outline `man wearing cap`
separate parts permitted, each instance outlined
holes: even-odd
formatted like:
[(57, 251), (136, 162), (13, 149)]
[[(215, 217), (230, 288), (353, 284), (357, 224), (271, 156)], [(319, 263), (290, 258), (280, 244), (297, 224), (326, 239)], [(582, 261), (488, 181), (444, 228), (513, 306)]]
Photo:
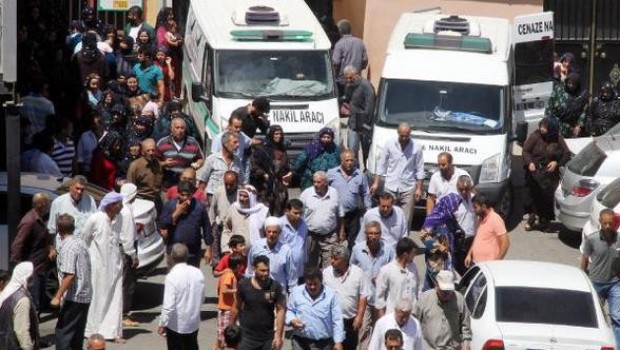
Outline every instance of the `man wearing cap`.
[[(271, 216), (265, 219), (264, 228), (264, 233), (265, 237), (256, 241), (251, 247), (248, 257), (248, 261), (254, 261), (254, 258), (261, 255), (268, 257), (270, 262), (270, 277), (282, 285), (286, 290), (290, 290), (297, 285), (298, 276), (297, 278), (296, 266), (293, 260), (291, 248), (279, 239), (282, 229), (282, 224), (279, 218)], [(247, 268), (246, 273), (246, 277), (252, 277), (254, 274), (254, 267), (250, 264)]]
[(267, 118), (266, 114), (270, 112), (270, 101), (264, 97), (258, 97), (249, 104), (238, 108), (232, 112), (232, 115), (237, 115), (241, 117), (242, 123), (242, 128), (241, 130), (244, 134), (253, 139), (256, 134), (257, 128), (261, 131), (262, 134), (266, 134), (269, 126), (269, 121)]
[(470, 350), (469, 344), (472, 336), (470, 326), (470, 315), (465, 305), (464, 298), (460, 293), (455, 291), (454, 278), (454, 273), (447, 270), (442, 270), (437, 274), (436, 279), (435, 288), (422, 293), (417, 302), (413, 310), (413, 314), (419, 321), (421, 325), (424, 347), (426, 349)]
[(92, 287), (92, 298), (87, 320), (85, 333), (86, 337), (96, 333), (103, 335), (108, 340), (113, 340), (119, 343), (123, 343), (122, 334), (122, 308), (123, 296), (122, 292), (123, 248), (120, 235), (123, 225), (123, 217), (119, 215), (123, 206), (123, 195), (116, 192), (109, 192), (101, 201), (98, 212), (91, 215), (85, 223), (82, 237), (89, 249), (92, 271), (91, 279)]
[(132, 319), (129, 314), (131, 309), (133, 296), (136, 285), (137, 268), (139, 264), (136, 246), (137, 236), (137, 232), (133, 207), (137, 194), (137, 186), (131, 183), (125, 183), (120, 190), (123, 197), (123, 206), (120, 213), (122, 220), (122, 229), (120, 233), (120, 238), (123, 250), (123, 309), (123, 326), (128, 327), (135, 327), (140, 324)]

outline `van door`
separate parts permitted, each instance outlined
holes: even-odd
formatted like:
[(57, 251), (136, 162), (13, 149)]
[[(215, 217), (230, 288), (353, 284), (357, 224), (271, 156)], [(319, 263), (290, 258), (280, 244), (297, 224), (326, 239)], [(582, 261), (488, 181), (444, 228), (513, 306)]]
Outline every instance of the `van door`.
[(538, 121), (543, 118), (553, 86), (554, 47), (553, 12), (548, 12), (515, 17), (513, 24), (513, 34), (512, 38), (515, 67), (513, 86), (513, 123), (528, 123), (528, 134), (536, 129)]

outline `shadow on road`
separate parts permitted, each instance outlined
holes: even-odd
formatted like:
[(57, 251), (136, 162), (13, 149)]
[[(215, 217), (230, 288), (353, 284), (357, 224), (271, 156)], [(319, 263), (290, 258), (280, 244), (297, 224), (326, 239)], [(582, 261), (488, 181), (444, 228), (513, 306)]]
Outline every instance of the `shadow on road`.
[[(147, 281), (140, 280), (137, 282), (136, 289), (134, 295), (132, 310), (148, 310), (158, 306), (162, 304), (163, 299), (164, 285), (160, 283), (155, 283)], [(134, 297), (136, 296), (141, 296), (138, 298)]]
[(559, 240), (566, 245), (572, 248), (577, 249), (578, 249), (581, 243), (581, 234), (578, 232), (571, 231), (566, 229), (567, 228), (562, 227), (559, 231), (558, 236)]
[(217, 312), (215, 311), (201, 311), (200, 318), (201, 316), (201, 321), (203, 321), (211, 319), (215, 319), (217, 316)]
[(150, 311), (146, 312), (142, 311), (144, 312), (133, 312), (131, 313), (131, 317), (135, 319), (137, 321), (143, 324), (146, 323), (150, 323), (158, 317), (159, 317), (160, 313), (158, 312)]
[(142, 328), (124, 328), (123, 331), (123, 338), (127, 340), (129, 340), (134, 337), (141, 334), (150, 334), (154, 333), (153, 331), (144, 329)]

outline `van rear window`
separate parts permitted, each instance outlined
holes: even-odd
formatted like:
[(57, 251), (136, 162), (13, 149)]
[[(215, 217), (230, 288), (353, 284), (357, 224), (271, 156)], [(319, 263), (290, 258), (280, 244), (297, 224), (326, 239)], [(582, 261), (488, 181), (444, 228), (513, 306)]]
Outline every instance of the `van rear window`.
[(570, 171), (578, 175), (591, 177), (595, 175), (607, 156), (596, 144), (595, 142), (591, 142), (566, 165)]

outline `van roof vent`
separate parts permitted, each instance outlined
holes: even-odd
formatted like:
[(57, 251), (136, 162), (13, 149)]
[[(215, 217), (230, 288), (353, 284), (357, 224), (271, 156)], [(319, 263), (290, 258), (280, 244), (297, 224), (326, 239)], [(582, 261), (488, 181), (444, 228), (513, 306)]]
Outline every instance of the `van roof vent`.
[(434, 24), (433, 31), (436, 33), (450, 31), (459, 33), (463, 35), (469, 35), (470, 31), (470, 23), (464, 18), (460, 17), (456, 15), (450, 15), (452, 16), (442, 18), (435, 21)]
[(234, 12), (232, 19), (235, 25), (242, 26), (251, 25), (274, 26), (284, 26), (288, 25), (288, 18), (275, 8), (271, 6), (261, 5), (254, 5), (241, 8)]

